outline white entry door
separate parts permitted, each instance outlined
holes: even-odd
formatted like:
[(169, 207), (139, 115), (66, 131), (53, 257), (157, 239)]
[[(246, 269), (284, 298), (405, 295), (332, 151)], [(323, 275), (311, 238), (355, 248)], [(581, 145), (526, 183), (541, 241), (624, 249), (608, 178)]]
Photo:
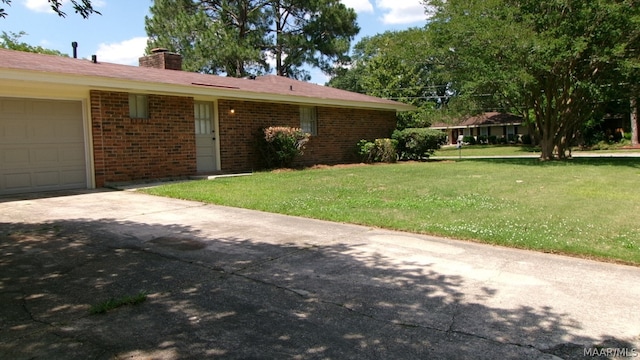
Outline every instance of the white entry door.
[(212, 172), (217, 170), (216, 147), (217, 134), (215, 133), (214, 118), (212, 108), (212, 104), (207, 102), (195, 102), (195, 107), (194, 111), (195, 119), (196, 148), (197, 166), (197, 171), (200, 173)]

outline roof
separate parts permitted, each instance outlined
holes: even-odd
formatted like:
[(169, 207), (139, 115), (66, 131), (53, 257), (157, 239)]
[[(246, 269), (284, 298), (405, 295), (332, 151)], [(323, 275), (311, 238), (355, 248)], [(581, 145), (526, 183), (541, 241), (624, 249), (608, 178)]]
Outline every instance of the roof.
[(506, 113), (492, 112), (487, 112), (479, 115), (459, 119), (451, 123), (438, 123), (432, 124), (431, 128), (439, 129), (456, 128), (478, 127), (512, 125), (521, 125), (524, 119), (520, 116)]
[(236, 78), (189, 72), (141, 67), (99, 62), (95, 63), (89, 60), (0, 49), (0, 79), (6, 79), (77, 85), (103, 89), (125, 89), (132, 91), (162, 92), (187, 95), (205, 95), (231, 99), (284, 102), (403, 111), (414, 110), (413, 106), (394, 101), (272, 75), (260, 76), (254, 80), (247, 78)]

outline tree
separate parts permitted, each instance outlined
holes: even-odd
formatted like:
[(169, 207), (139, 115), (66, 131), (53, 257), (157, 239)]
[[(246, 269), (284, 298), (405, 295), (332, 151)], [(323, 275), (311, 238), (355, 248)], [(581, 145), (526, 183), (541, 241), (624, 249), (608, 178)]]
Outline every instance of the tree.
[(151, 16), (145, 18), (145, 27), (149, 37), (147, 52), (158, 46), (182, 54), (184, 70), (216, 74), (223, 72), (230, 76), (239, 77), (246, 76), (251, 68), (256, 68), (256, 72), (268, 66), (260, 50), (264, 25), (258, 30), (259, 18), (256, 14), (264, 2), (238, 1), (226, 3), (220, 2), (196, 3), (192, 0), (156, 0), (150, 10)]
[(278, 0), (270, 2), (268, 14), (274, 19), (274, 26), (270, 31), (272, 41), (268, 50), (275, 55), (277, 75), (309, 80), (309, 74), (301, 67), (306, 64), (319, 68), (325, 73), (329, 73), (333, 71), (332, 65), (334, 61), (344, 61), (349, 50), (351, 40), (360, 30), (356, 22), (357, 14), (351, 9), (347, 8), (338, 0)]
[(424, 3), (433, 16), (428, 27), (436, 45), (446, 54), (446, 66), (459, 93), (480, 103), (490, 103), (520, 114), (531, 121), (540, 143), (543, 160), (566, 157), (566, 152), (581, 125), (585, 123), (597, 109), (613, 100), (630, 97), (630, 84), (638, 82), (638, 56), (640, 12), (635, 0), (488, 0), (484, 1), (460, 0), (429, 0)]
[(33, 46), (19, 40), (21, 37), (26, 35), (26, 33), (22, 31), (18, 33), (9, 32), (9, 33), (3, 31), (0, 37), (0, 48), (20, 51), (27, 52), (46, 54), (52, 55), (63, 56), (67, 57), (68, 55), (60, 52), (56, 50), (48, 49), (44, 48), (40, 46)]
[[(96, 14), (100, 15), (101, 13), (93, 8), (91, 0), (71, 0), (71, 5), (75, 12), (79, 14), (84, 18), (88, 18), (91, 14)], [(62, 17), (66, 17), (66, 13), (62, 9), (63, 4), (61, 0), (47, 0), (51, 7), (53, 11), (57, 14)], [(8, 15), (4, 9), (0, 7), (0, 17), (4, 18)], [(0, 4), (4, 4), (11, 5), (11, 0), (0, 0)]]
[(191, 70), (238, 77), (254, 74), (268, 73), (270, 69), (269, 59), (274, 58), (276, 74), (301, 79), (309, 79), (308, 73), (301, 68), (306, 64), (330, 72), (334, 61), (343, 60), (349, 48), (350, 41), (358, 32), (355, 12), (347, 8), (337, 0), (315, 0), (311, 1), (291, 0), (157, 0), (151, 8), (151, 16), (145, 19), (147, 33), (150, 38), (147, 51), (155, 47), (163, 47), (182, 54), (187, 68)]
[(414, 28), (402, 31), (390, 31), (370, 37), (365, 37), (354, 46), (351, 62), (342, 67), (327, 85), (346, 90), (358, 92), (373, 96), (392, 99), (417, 106), (421, 111), (410, 113), (404, 113), (399, 116), (399, 127), (428, 126), (426, 115), (429, 111), (444, 106), (448, 97), (448, 90), (447, 81), (439, 76), (439, 72), (435, 71), (440, 65), (437, 57), (426, 30), (421, 28)]

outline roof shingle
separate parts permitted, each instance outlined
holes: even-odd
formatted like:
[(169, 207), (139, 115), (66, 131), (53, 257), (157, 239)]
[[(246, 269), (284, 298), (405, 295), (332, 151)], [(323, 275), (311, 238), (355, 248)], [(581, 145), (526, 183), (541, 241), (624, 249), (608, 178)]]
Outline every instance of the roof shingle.
[(114, 80), (138, 83), (157, 84), (182, 87), (218, 89), (224, 91), (225, 97), (242, 99), (247, 93), (258, 94), (263, 94), (267, 100), (270, 96), (285, 96), (297, 102), (314, 102), (314, 100), (332, 100), (350, 104), (355, 107), (367, 107), (393, 109), (399, 111), (413, 110), (412, 106), (394, 101), (365, 95), (273, 75), (261, 76), (257, 77), (253, 80), (248, 78), (236, 78), (189, 72), (140, 67), (99, 62), (95, 63), (89, 60), (0, 49), (0, 69), (41, 73), (45, 75), (49, 74), (62, 75), (77, 78), (87, 77), (95, 79), (97, 87), (101, 80)]

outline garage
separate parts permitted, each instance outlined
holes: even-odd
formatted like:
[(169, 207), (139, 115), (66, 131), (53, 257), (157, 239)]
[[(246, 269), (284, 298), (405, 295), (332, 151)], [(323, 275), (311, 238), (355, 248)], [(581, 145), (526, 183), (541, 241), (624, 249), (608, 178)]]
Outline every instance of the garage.
[(82, 103), (81, 101), (50, 100), (17, 98), (0, 98), (0, 194), (6, 194), (83, 188), (87, 188), (87, 178)]

